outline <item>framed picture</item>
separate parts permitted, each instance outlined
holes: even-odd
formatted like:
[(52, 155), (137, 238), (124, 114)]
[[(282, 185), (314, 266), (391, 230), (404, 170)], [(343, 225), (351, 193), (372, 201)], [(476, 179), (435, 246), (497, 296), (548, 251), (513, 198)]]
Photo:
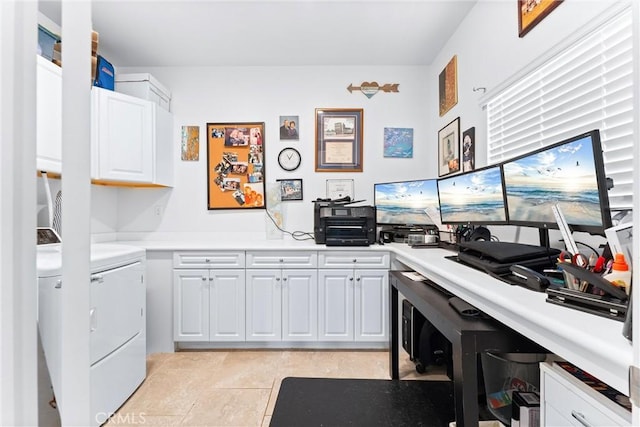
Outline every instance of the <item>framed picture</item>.
[(200, 143), (199, 130), (200, 130), (199, 126), (182, 126), (181, 131), (181, 160), (186, 161), (199, 161), (199, 149)]
[(281, 116), (279, 121), (280, 125), (280, 140), (299, 140), (299, 120), (298, 116)]
[(449, 111), (452, 107), (456, 105), (458, 101), (457, 86), (457, 57), (455, 54), (439, 75), (439, 115), (442, 116)]
[(303, 200), (303, 183), (302, 179), (281, 179), (276, 181), (280, 184), (280, 195), (282, 201), (286, 201)]
[(460, 171), (460, 119), (458, 117), (438, 131), (438, 157), (439, 161), (438, 168), (439, 177)]
[(264, 122), (243, 122), (241, 123), (207, 123), (207, 171), (208, 185), (207, 206), (209, 210), (218, 209), (265, 209), (264, 154)]
[(362, 161), (363, 139), (363, 109), (316, 108), (315, 112), (316, 116), (315, 130), (316, 138), (316, 163), (315, 170), (319, 172), (362, 172), (363, 168)]
[(626, 260), (632, 269), (632, 259), (633, 223), (625, 223), (606, 229), (605, 233), (612, 255), (619, 253), (624, 254)]
[(326, 197), (332, 200), (349, 197), (354, 200), (354, 179), (326, 179)]
[(413, 158), (413, 128), (386, 128), (385, 126), (384, 130), (383, 157), (409, 158)]
[(519, 36), (521, 38), (540, 22), (564, 0), (518, 0), (518, 14)]
[(462, 137), (462, 171), (464, 172), (471, 171), (475, 169), (475, 127), (472, 127), (463, 132)]

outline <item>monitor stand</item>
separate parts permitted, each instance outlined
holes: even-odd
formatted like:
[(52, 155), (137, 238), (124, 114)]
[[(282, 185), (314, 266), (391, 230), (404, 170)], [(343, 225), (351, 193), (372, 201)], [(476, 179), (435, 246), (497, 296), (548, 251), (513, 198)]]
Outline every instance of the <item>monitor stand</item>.
[(437, 233), (437, 226), (426, 226), (422, 225), (420, 226), (402, 226), (384, 227), (381, 232), (389, 233), (392, 234), (392, 241), (398, 243), (403, 243), (407, 242), (409, 235), (422, 235), (431, 234), (430, 229)]
[(546, 228), (539, 228), (539, 236), (540, 246), (544, 247), (549, 248), (550, 241), (549, 234), (549, 230)]

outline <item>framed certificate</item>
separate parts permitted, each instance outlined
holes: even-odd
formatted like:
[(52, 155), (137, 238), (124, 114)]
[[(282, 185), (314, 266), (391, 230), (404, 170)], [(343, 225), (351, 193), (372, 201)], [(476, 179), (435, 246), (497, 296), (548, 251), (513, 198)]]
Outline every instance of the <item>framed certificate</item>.
[(362, 172), (363, 128), (363, 109), (316, 108), (316, 165), (315, 170), (321, 172)]
[(354, 197), (354, 179), (328, 179), (326, 182), (326, 197), (332, 200), (338, 199), (349, 196), (353, 201)]

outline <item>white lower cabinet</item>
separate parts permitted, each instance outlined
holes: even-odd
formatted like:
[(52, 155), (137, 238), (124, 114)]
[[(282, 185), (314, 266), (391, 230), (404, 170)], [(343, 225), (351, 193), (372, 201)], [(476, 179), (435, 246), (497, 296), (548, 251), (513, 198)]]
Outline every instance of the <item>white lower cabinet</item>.
[(293, 341), (315, 341), (317, 337), (317, 269), (247, 269), (246, 292), (246, 341), (272, 341), (276, 340)]
[[(174, 253), (174, 342), (245, 341), (245, 276), (243, 252), (221, 253)], [(218, 267), (216, 268), (192, 268), (194, 267)]]
[[(318, 274), (319, 288), (318, 304), (319, 310), (319, 340), (328, 341), (356, 341), (383, 342), (388, 340), (388, 280), (389, 254), (385, 252), (345, 251), (329, 251), (320, 253)], [(352, 268), (359, 266), (370, 266), (379, 268)]]
[(256, 251), (236, 251), (183, 251), (174, 253), (174, 342), (210, 342), (231, 341), (260, 342), (303, 343), (359, 342), (388, 343), (388, 286), (389, 253), (376, 251)]
[(556, 364), (548, 363), (541, 363), (541, 424), (548, 427), (559, 426), (590, 426), (594, 427), (603, 426), (631, 426), (631, 412), (624, 409), (570, 374)]

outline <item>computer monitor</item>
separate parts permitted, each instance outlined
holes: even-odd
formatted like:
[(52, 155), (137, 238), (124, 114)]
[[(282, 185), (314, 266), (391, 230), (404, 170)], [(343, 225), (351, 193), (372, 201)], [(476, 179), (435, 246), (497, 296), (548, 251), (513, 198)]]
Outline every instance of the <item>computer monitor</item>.
[(611, 219), (599, 131), (595, 130), (562, 141), (508, 161), (503, 163), (505, 187), (510, 224), (536, 227), (541, 229), (558, 228), (552, 206), (558, 205), (572, 231), (579, 231), (603, 235), (605, 229), (611, 227)]
[(436, 179), (425, 179), (374, 184), (374, 203), (376, 207), (378, 225), (399, 226), (436, 226), (439, 219), (439, 208)]
[(501, 167), (497, 165), (487, 167), (437, 180), (437, 184), (442, 224), (457, 224), (476, 225), (507, 224), (508, 220)]

